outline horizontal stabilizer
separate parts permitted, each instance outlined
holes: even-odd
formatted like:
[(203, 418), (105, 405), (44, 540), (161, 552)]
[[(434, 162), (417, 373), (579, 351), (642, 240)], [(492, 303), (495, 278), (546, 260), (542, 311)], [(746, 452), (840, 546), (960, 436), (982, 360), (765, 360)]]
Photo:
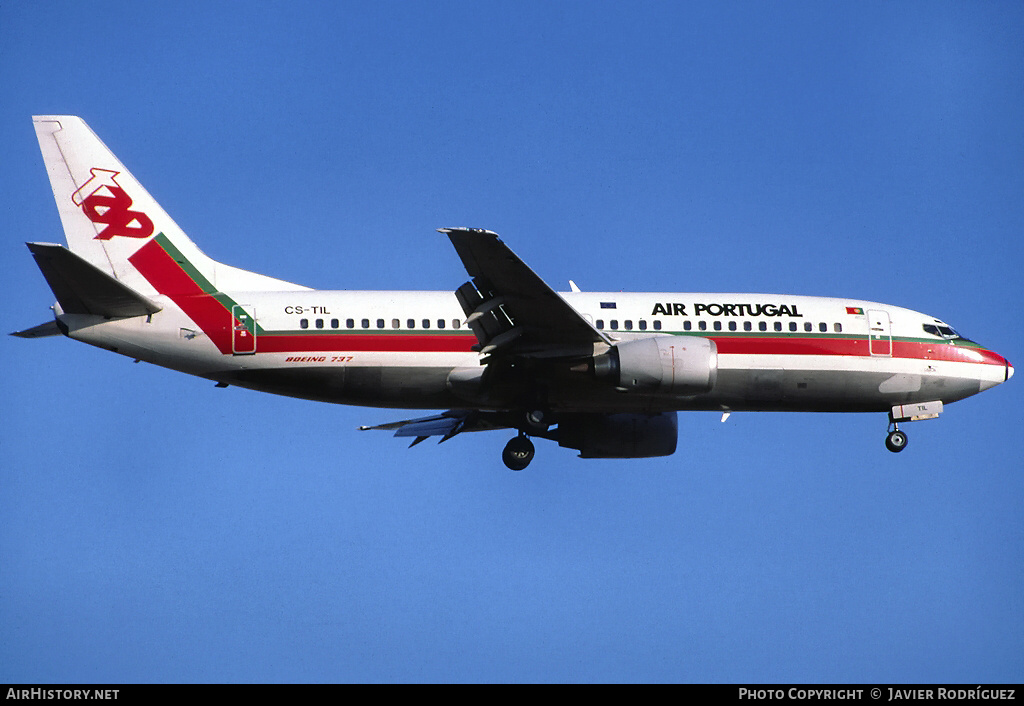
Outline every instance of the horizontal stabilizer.
[(38, 325), (28, 329), (12, 333), (9, 335), (25, 338), (38, 338), (59, 335), (63, 335), (55, 321), (51, 321)]
[(61, 245), (38, 243), (26, 243), (64, 313), (97, 315), (111, 318), (141, 316), (158, 312), (161, 307), (100, 269)]

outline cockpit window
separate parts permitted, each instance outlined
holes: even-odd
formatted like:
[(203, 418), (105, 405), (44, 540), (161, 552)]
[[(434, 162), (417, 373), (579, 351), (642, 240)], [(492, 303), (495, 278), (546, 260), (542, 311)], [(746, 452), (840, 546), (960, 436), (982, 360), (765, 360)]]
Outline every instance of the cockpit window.
[(923, 328), (925, 332), (948, 340), (960, 340), (968, 342), (973, 342), (958, 333), (950, 327), (943, 325), (923, 324)]

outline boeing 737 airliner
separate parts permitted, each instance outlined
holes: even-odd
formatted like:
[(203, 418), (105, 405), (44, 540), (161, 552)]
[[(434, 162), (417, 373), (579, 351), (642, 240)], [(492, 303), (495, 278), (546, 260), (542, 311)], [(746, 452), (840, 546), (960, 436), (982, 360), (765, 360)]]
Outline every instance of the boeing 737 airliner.
[(56, 298), (54, 320), (14, 335), (32, 337), (59, 334), (134, 358), (231, 385), (319, 401), (379, 407), (447, 410), (431, 416), (361, 429), (387, 429), (418, 443), (434, 435), (445, 441), (462, 432), (507, 429), (516, 433), (503, 452), (504, 463), (515, 471), (527, 467), (535, 452), (530, 437), (548, 438), (586, 458), (639, 458), (673, 454), (677, 443), (678, 410), (876, 412), (889, 415), (888, 449), (899, 452), (908, 444), (900, 423), (937, 417), (944, 406), (1009, 380), (1014, 369), (1005, 358), (963, 337), (942, 320), (907, 309), (869, 301), (804, 296), (725, 293), (644, 293), (553, 291), (491, 231), (465, 228), (443, 228), (468, 272), (469, 281), (452, 291), (319, 291), (215, 262), (201, 252), (78, 116), (36, 116), (34, 124), (68, 244), (27, 244)]

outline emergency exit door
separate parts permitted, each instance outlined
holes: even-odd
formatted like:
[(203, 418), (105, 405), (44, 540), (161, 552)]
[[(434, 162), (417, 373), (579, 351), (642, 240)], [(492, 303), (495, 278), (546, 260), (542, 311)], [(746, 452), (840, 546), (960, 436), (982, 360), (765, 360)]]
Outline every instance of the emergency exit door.
[(236, 355), (254, 354), (256, 350), (256, 328), (253, 308), (241, 305), (232, 305), (232, 352)]
[(880, 356), (892, 356), (891, 324), (888, 312), (879, 310), (870, 310), (867, 312), (869, 327), (869, 350), (871, 355)]

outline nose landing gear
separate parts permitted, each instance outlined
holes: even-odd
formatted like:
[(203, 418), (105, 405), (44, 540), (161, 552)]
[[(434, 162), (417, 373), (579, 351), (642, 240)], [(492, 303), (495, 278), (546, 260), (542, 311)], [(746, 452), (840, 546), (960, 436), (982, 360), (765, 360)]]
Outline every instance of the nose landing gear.
[(940, 399), (931, 401), (911, 403), (893, 406), (889, 414), (889, 432), (885, 442), (888, 450), (895, 453), (903, 450), (908, 442), (907, 435), (898, 429), (898, 423), (925, 420), (938, 418), (943, 410), (943, 403)]
[(525, 434), (521, 433), (517, 437), (513, 437), (505, 447), (502, 453), (502, 460), (508, 468), (514, 471), (520, 471), (524, 469), (529, 465), (533, 458), (535, 453), (535, 448), (531, 440)]
[(908, 438), (905, 432), (900, 431), (894, 414), (890, 413), (889, 420), (888, 432), (885, 443), (887, 449), (893, 453), (897, 453), (903, 450), (906, 446), (908, 442)]

